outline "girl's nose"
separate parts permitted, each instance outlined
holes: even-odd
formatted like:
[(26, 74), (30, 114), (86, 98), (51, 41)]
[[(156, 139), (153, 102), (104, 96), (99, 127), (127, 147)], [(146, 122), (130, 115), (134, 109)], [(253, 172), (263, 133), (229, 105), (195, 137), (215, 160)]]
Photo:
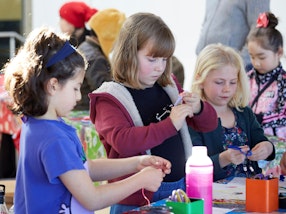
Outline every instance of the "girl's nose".
[(259, 60), (255, 60), (254, 63), (254, 64), (256, 67), (260, 66), (260, 64)]
[(166, 63), (163, 59), (159, 59), (158, 61), (157, 59), (157, 62), (155, 66), (155, 70), (160, 72), (164, 71), (165, 67), (166, 67)]
[(82, 97), (82, 95), (80, 91), (78, 94), (77, 92), (76, 99), (78, 101), (80, 101)]
[(224, 93), (225, 92), (229, 91), (230, 87), (229, 84), (225, 84), (223, 88)]

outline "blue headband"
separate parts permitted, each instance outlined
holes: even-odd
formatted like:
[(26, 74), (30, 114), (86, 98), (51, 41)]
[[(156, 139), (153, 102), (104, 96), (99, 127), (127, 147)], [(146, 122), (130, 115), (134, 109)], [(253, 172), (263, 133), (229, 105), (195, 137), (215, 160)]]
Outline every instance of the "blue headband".
[(68, 42), (65, 42), (64, 46), (55, 54), (50, 58), (46, 66), (47, 68), (62, 60), (76, 51), (75, 47), (73, 46), (67, 41)]

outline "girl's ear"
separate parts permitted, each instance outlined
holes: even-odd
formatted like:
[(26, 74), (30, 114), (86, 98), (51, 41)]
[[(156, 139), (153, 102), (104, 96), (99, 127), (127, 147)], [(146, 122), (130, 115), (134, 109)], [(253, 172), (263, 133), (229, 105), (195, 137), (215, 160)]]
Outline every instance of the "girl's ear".
[[(200, 79), (201, 76), (198, 74), (195, 76), (195, 79), (196, 81)], [(203, 83), (200, 83), (199, 85), (199, 89), (203, 89)]]
[(48, 94), (53, 95), (56, 91), (58, 87), (59, 84), (57, 79), (56, 78), (52, 78), (48, 80), (47, 85), (47, 93), (50, 93)]

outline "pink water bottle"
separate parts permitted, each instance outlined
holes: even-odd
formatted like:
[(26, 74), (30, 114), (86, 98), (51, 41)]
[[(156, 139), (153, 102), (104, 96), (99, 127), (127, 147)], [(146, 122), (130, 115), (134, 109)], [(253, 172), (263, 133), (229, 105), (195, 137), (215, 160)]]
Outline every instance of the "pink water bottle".
[(204, 214), (212, 214), (212, 196), (213, 174), (213, 165), (212, 160), (208, 157), (207, 152), (207, 147), (203, 146), (192, 146), (192, 154), (187, 161), (186, 166), (186, 192), (189, 198), (202, 198), (204, 201)]

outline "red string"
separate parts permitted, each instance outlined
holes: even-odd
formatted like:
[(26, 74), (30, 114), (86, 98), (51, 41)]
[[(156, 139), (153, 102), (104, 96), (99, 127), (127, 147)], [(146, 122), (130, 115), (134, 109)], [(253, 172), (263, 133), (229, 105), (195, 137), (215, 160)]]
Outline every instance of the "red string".
[(147, 205), (150, 206), (150, 201), (145, 194), (144, 189), (143, 187), (142, 189), (142, 194), (144, 198), (147, 202)]

